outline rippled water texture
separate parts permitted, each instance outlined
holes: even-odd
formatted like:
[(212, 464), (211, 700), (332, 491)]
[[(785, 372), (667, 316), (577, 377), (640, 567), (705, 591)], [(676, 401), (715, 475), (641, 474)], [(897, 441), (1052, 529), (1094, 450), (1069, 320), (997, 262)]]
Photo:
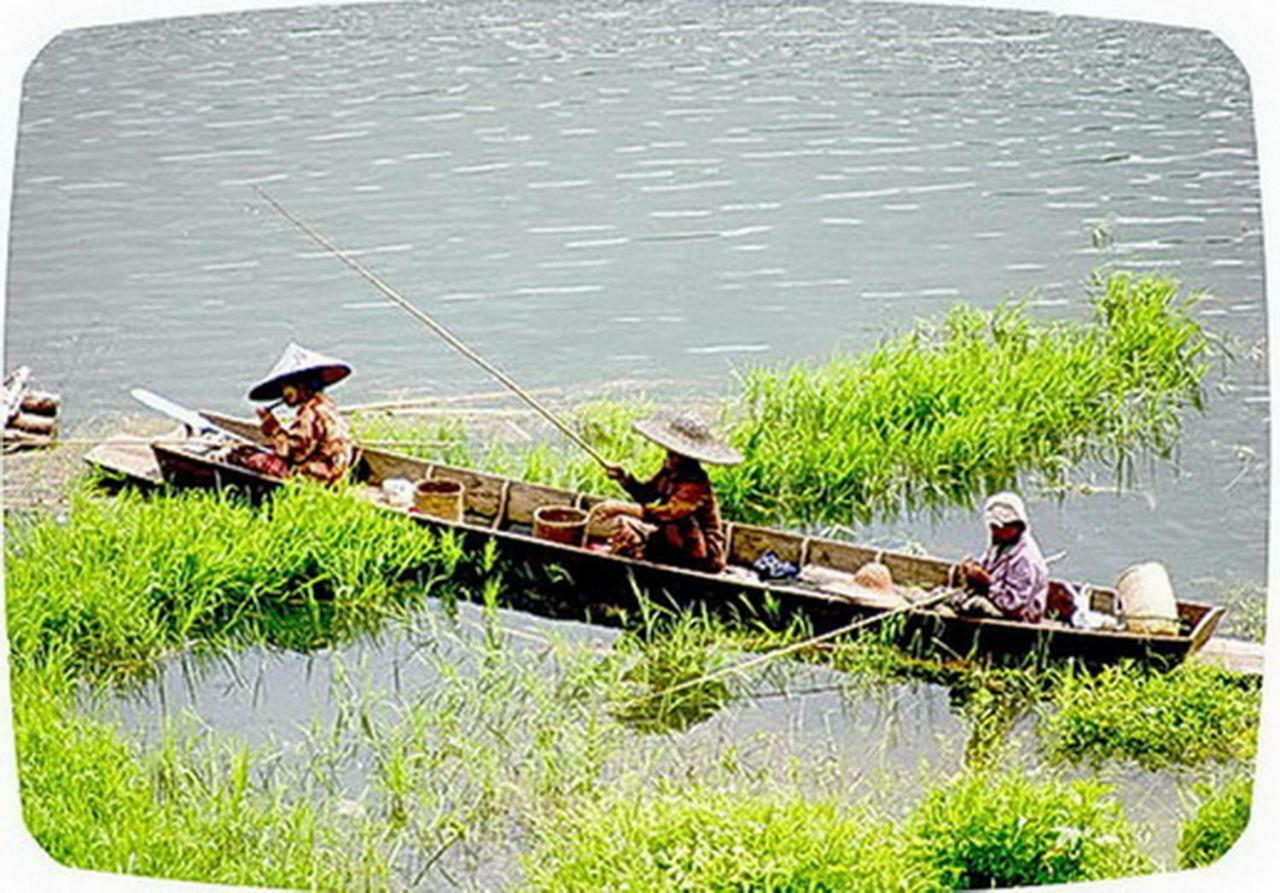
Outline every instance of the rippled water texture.
[[(1046, 547), (1070, 550), (1064, 573), (1110, 580), (1131, 561), (1162, 558), (1185, 590), (1198, 578), (1262, 581), (1264, 567), (1267, 398), (1258, 179), (1247, 73), (1213, 36), (1163, 27), (1012, 12), (832, 3), (481, 3), (305, 9), (181, 19), (73, 32), (58, 37), (31, 67), (24, 88), (12, 229), (8, 355), (66, 394), (69, 420), (131, 409), (126, 389), (144, 383), (191, 403), (243, 411), (243, 393), (290, 337), (349, 358), (359, 371), (339, 396), (364, 401), (404, 388), (454, 394), (492, 385), (269, 211), (249, 187), (262, 184), (531, 387), (644, 377), (685, 382), (658, 393), (724, 392), (734, 364), (813, 357), (838, 348), (857, 350), (961, 299), (987, 306), (1034, 289), (1037, 314), (1082, 317), (1083, 279), (1101, 264), (1166, 271), (1211, 294), (1199, 313), (1217, 332), (1241, 338), (1238, 363), (1212, 380), (1209, 415), (1190, 420), (1178, 464), (1145, 469), (1138, 493), (1033, 505)], [(976, 546), (973, 520), (957, 513), (886, 532), (952, 551)]]

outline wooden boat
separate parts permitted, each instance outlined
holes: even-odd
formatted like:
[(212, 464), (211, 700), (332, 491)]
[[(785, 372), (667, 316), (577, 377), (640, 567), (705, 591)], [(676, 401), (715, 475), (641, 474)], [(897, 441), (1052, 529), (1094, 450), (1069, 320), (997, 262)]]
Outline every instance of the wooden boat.
[[(536, 568), (557, 567), (552, 588), (542, 585), (539, 602), (526, 607), (581, 619), (600, 619), (635, 606), (637, 591), (679, 605), (704, 605), (713, 610), (782, 624), (801, 614), (820, 632), (885, 610), (895, 603), (853, 584), (852, 574), (866, 562), (879, 561), (888, 567), (900, 592), (925, 591), (956, 584), (956, 566), (945, 559), (907, 554), (747, 524), (727, 525), (728, 570), (717, 575), (612, 555), (591, 546), (575, 547), (532, 537), (533, 513), (541, 506), (591, 507), (603, 498), (373, 449), (363, 449), (352, 473), (358, 492), (386, 510), (427, 526), (452, 529), (475, 540), (496, 540), (506, 557)], [(904, 614), (904, 634), (935, 649), (963, 656), (978, 654), (1075, 658), (1100, 664), (1127, 658), (1177, 661), (1200, 649), (1214, 632), (1226, 609), (1205, 603), (1178, 601), (1179, 631), (1176, 635), (1143, 635), (1125, 631), (1083, 630), (1055, 622), (1029, 624), (1018, 621), (955, 616), (952, 612), (913, 608)], [(169, 441), (102, 446), (85, 458), (91, 463), (136, 482), (184, 487), (233, 488), (260, 495), (280, 486), (281, 481), (221, 460), (210, 443)], [(451, 522), (388, 505), (382, 493), (382, 482), (392, 479), (457, 481), (464, 486), (464, 518)], [(822, 582), (761, 581), (750, 567), (766, 550), (818, 576)], [(205, 411), (204, 417), (251, 440), (263, 441), (255, 423)], [(1113, 589), (1093, 588), (1092, 609), (1116, 615), (1119, 601)]]

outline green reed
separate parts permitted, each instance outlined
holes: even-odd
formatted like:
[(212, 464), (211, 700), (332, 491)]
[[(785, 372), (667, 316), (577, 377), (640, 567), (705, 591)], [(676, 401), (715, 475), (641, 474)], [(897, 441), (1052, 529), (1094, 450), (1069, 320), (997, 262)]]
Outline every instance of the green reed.
[(42, 661), (51, 649), (69, 649), (69, 662), (78, 673), (126, 673), (150, 668), (162, 655), (196, 642), (209, 646), (233, 636), (268, 638), (278, 634), (299, 645), (310, 642), (298, 619), (309, 621), (310, 637), (326, 638), (346, 626), (365, 624), (400, 598), (397, 582), (411, 576), (432, 582), (448, 578), (463, 554), (449, 538), (390, 517), (353, 497), (302, 483), (289, 486), (259, 508), (218, 493), (190, 492), (152, 498), (128, 491), (112, 499), (97, 498), (86, 487), (72, 495), (66, 522), (44, 515), (9, 521), (6, 540), (6, 607), (12, 657), (18, 667)]
[(301, 785), (277, 771), (265, 771), (273, 757), (225, 740), (208, 747), (208, 736), (171, 730), (159, 744), (145, 749), (129, 741), (114, 724), (85, 712), (83, 692), (77, 697), (68, 681), (67, 668), (54, 662), (13, 675), (14, 726), (23, 817), (33, 837), (59, 862), (81, 868), (219, 883), (317, 889), (353, 889), (385, 886), (391, 868), (388, 853), (377, 848), (377, 827), (339, 815), (335, 800), (311, 790), (305, 798), (297, 797)]
[[(1093, 282), (1091, 320), (1044, 322), (1033, 319), (1022, 302), (1008, 302), (989, 312), (958, 304), (942, 320), (926, 321), (862, 354), (835, 354), (823, 362), (747, 368), (723, 403), (723, 426), (746, 459), (739, 467), (711, 469), (724, 513), (731, 519), (764, 523), (846, 524), (947, 506), (967, 506), (990, 490), (1024, 484), (1035, 476), (1048, 488), (1061, 488), (1070, 469), (1090, 460), (1113, 464), (1122, 480), (1141, 453), (1168, 456), (1176, 446), (1183, 412), (1203, 408), (1202, 385), (1214, 341), (1191, 313), (1196, 299), (1180, 297), (1178, 283), (1166, 278), (1119, 273)], [(419, 455), (543, 483), (606, 494), (619, 492), (592, 460), (554, 437), (529, 445), (473, 440), (458, 420), (405, 423), (382, 416), (360, 416), (355, 427), (361, 437), (437, 444), (408, 450)], [(569, 420), (595, 448), (643, 477), (657, 470), (663, 453), (630, 430), (632, 421), (655, 410), (653, 403), (596, 401), (567, 410)]]
[(981, 493), (1017, 484), (1033, 474), (1057, 483), (1070, 467), (1089, 459), (1110, 461), (1123, 471), (1139, 449), (1166, 456), (1175, 446), (1181, 411), (1202, 406), (1201, 387), (1210, 341), (1171, 279), (1116, 274), (1097, 285), (1091, 322), (1035, 322), (1020, 303), (1005, 304), (990, 313), (960, 305), (938, 323), (921, 323), (910, 333), (886, 339), (874, 350), (857, 356), (837, 355), (820, 365), (796, 364), (773, 369), (752, 368), (742, 374), (731, 439), (748, 460), (718, 477), (722, 501), (731, 516), (747, 519), (847, 522), (948, 505), (970, 505)]
[(1257, 681), (1206, 665), (1186, 664), (1170, 672), (1159, 672), (1133, 664), (1121, 664), (1094, 674), (1066, 672), (1057, 675), (1041, 719), (1041, 734), (1050, 757), (1060, 760), (1130, 759), (1147, 768), (1251, 758), (1255, 757), (1261, 698)]
[(782, 783), (761, 788), (743, 779), (728, 787), (660, 781), (645, 791), (634, 781), (550, 814), (535, 825), (535, 847), (523, 857), (528, 887), (539, 892), (596, 889), (672, 890), (836, 890), (853, 889), (936, 891), (1121, 877), (1151, 871), (1154, 865), (1140, 853), (1135, 831), (1105, 785), (1060, 780), (1016, 771), (997, 774), (964, 773), (932, 782), (903, 818), (866, 796), (804, 796)]
[(1108, 786), (1090, 781), (1065, 782), (1051, 776), (1038, 777), (1033, 773), (994, 770), (965, 773), (932, 789), (908, 821), (915, 856), (936, 869), (945, 889), (976, 889), (1071, 882), (1130, 876), (1151, 871), (1155, 866), (1141, 853), (1134, 830), (1119, 804), (1108, 796)]
[(1249, 768), (1236, 771), (1224, 784), (1217, 785), (1204, 783), (1196, 786), (1194, 793), (1199, 802), (1193, 814), (1182, 824), (1177, 845), (1179, 868), (1193, 868), (1206, 866), (1215, 862), (1235, 844), (1249, 823), (1252, 806), (1253, 774)]

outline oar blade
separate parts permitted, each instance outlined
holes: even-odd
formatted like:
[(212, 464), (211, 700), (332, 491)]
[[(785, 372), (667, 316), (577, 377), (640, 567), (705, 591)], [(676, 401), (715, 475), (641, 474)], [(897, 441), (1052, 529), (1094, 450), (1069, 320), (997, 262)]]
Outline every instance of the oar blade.
[(130, 391), (131, 396), (147, 407), (178, 421), (195, 431), (202, 431), (228, 433), (196, 411), (184, 407), (169, 399), (143, 388), (135, 388)]

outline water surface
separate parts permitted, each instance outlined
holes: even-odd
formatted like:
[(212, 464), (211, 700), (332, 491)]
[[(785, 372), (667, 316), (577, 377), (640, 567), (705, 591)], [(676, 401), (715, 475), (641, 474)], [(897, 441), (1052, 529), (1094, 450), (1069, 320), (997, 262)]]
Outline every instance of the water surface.
[[(337, 394), (350, 403), (398, 394), (491, 391), (494, 385), (273, 214), (250, 188), (258, 184), (350, 250), (527, 386), (571, 387), (618, 379), (653, 380), (660, 399), (727, 392), (736, 368), (861, 349), (963, 299), (988, 308), (1007, 295), (1031, 295), (1035, 315), (1081, 319), (1088, 313), (1083, 282), (1099, 267), (1163, 271), (1208, 294), (1197, 313), (1217, 333), (1237, 339), (1238, 362), (1211, 377), (1207, 415), (1189, 418), (1177, 461), (1143, 468), (1135, 491), (1032, 503), (1046, 550), (1070, 552), (1061, 573), (1108, 582), (1134, 560), (1162, 559), (1185, 594), (1214, 597), (1223, 580), (1260, 583), (1264, 577), (1268, 430), (1259, 182), (1247, 73), (1211, 34), (1160, 26), (1019, 12), (845, 3), (528, 2), (515, 5), (484, 1), (455, 5), (397, 4), (250, 12), (79, 30), (58, 36), (33, 64), (24, 83), (11, 231), (7, 355), (65, 394), (68, 422), (133, 410), (127, 388), (145, 384), (185, 402), (243, 413), (245, 392), (291, 338), (349, 359), (359, 371)], [(981, 532), (964, 512), (855, 534), (921, 542), (948, 554), (974, 550)]]

